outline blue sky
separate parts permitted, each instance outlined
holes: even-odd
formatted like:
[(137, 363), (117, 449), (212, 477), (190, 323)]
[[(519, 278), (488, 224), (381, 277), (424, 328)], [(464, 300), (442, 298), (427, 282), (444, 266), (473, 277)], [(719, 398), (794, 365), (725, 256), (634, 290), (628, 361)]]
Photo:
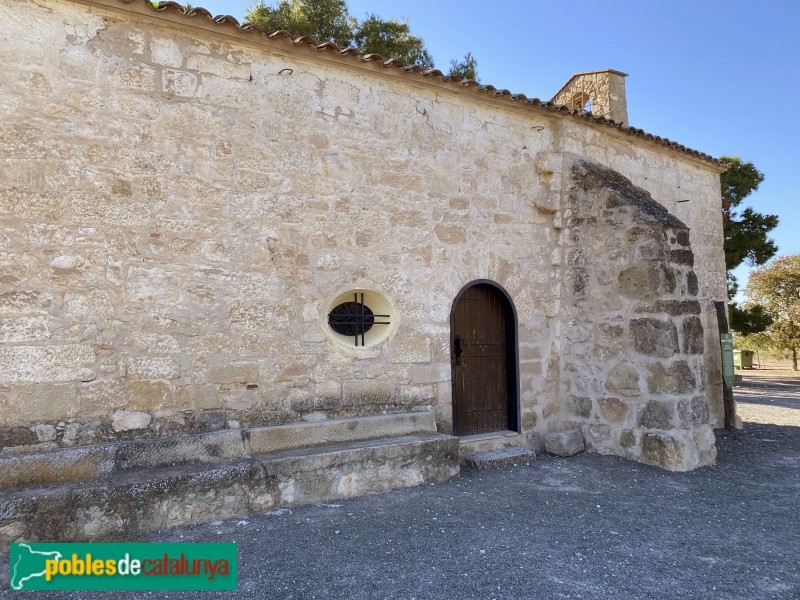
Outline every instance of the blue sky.
[[(757, 210), (779, 215), (781, 222), (773, 234), (782, 255), (800, 252), (800, 218), (796, 177), (800, 170), (800, 119), (795, 115), (800, 87), (800, 0), (773, 0), (759, 3), (741, 0), (607, 0), (602, 3), (570, 3), (554, 1), (496, 0), (492, 2), (469, 0), (372, 0), (347, 0), (351, 13), (360, 18), (371, 11), (385, 18), (407, 18), (413, 34), (422, 36), (438, 67), (446, 70), (450, 60), (471, 51), (477, 59), (481, 82), (548, 100), (573, 72), (609, 68), (628, 72), (627, 89), (630, 124), (715, 156), (736, 155), (751, 161), (766, 175), (762, 187), (745, 201)], [(243, 18), (248, 0), (196, 0), (213, 13)], [(748, 269), (743, 267), (736, 271), (743, 284)]]

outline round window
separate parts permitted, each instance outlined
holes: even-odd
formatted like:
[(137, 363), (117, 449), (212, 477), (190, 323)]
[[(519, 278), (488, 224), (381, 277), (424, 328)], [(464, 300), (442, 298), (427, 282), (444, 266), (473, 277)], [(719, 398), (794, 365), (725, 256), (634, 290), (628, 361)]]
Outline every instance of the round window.
[[(362, 302), (356, 301), (347, 302), (337, 305), (329, 314), (329, 324), (336, 333), (346, 336), (358, 336), (366, 334), (372, 328), (375, 323), (375, 316), (372, 310)], [(382, 315), (381, 317), (385, 318), (389, 315)]]
[(383, 296), (371, 290), (361, 289), (356, 289), (341, 294), (330, 303), (327, 316), (327, 322), (330, 334), (336, 341), (353, 348), (362, 348), (376, 345), (388, 337), (396, 326), (397, 315), (391, 303)]

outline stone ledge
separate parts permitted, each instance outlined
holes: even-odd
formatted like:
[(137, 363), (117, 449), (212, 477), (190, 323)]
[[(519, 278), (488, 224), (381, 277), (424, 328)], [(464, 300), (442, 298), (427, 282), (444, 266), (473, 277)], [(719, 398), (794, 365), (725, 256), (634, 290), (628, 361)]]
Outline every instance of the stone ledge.
[(371, 439), (400, 436), (419, 433), (436, 433), (435, 415), (431, 412), (405, 413), (310, 423), (293, 424), (271, 427), (248, 429), (250, 453), (255, 454), (275, 452), (297, 448), (352, 442)]
[(175, 436), (153, 440), (121, 441), (89, 446), (61, 448), (31, 453), (0, 455), (0, 489), (93, 479), (133, 470), (196, 463), (218, 463), (251, 455), (336, 443), (346, 443), (371, 439), (388, 438), (420, 433), (436, 433), (435, 416), (429, 412), (395, 414), (280, 426), (225, 430), (205, 433)]
[(231, 460), (215, 464), (204, 463), (135, 470), (89, 480), (18, 488), (0, 491), (0, 557), (7, 553), (9, 542), (25, 540), (70, 541), (96, 539), (107, 541), (127, 539), (139, 532), (219, 519), (245, 516), (283, 506), (310, 503), (453, 479), (459, 475), (457, 438), (439, 434), (424, 434), (295, 450)]
[(227, 518), (270, 509), (276, 503), (277, 482), (268, 480), (260, 464), (250, 458), (217, 465), (188, 465), (124, 473), (96, 480), (48, 485), (0, 492), (0, 531), (14, 531), (17, 535), (0, 537), (0, 555), (7, 553), (9, 543), (19, 540), (38, 541), (124, 540), (138, 532), (221, 518)]

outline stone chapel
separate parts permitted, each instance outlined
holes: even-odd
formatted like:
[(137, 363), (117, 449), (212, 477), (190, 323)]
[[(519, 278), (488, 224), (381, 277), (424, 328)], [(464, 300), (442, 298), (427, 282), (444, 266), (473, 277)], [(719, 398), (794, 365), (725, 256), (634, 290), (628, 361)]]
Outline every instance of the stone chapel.
[(723, 404), (716, 303), (727, 301), (718, 160), (628, 124), (624, 72), (604, 70), (576, 74), (548, 101), (485, 85), (450, 80), (439, 72), (238, 23), (235, 19), (144, 0), (0, 0), (0, 321), (0, 541), (82, 539), (265, 511), (275, 507), (454, 478), (469, 452), (503, 448), (542, 451), (548, 432), (572, 432), (586, 449), (682, 471), (714, 463), (714, 428), (722, 426)]

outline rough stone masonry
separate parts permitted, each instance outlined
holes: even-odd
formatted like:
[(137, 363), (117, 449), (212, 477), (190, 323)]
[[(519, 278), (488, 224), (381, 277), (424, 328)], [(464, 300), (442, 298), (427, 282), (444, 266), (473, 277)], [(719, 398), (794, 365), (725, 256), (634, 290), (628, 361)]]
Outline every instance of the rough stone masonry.
[[(479, 280), (504, 290), (513, 305), (516, 394), (508, 399), (517, 416), (513, 443), (539, 449), (546, 431), (579, 430), (590, 448), (680, 471), (710, 463), (716, 458), (712, 431), (721, 421), (721, 381), (714, 301), (726, 300), (717, 160), (682, 146), (591, 114), (375, 59), (210, 18), (202, 9), (185, 14), (169, 2), (156, 9), (143, 0), (0, 0), (0, 85), (0, 448), (21, 455), (64, 447), (407, 412), (432, 412), (440, 433), (453, 431), (451, 310), (459, 291)], [(362, 347), (330, 328), (327, 315), (355, 290), (391, 316), (391, 325), (371, 331)]]

